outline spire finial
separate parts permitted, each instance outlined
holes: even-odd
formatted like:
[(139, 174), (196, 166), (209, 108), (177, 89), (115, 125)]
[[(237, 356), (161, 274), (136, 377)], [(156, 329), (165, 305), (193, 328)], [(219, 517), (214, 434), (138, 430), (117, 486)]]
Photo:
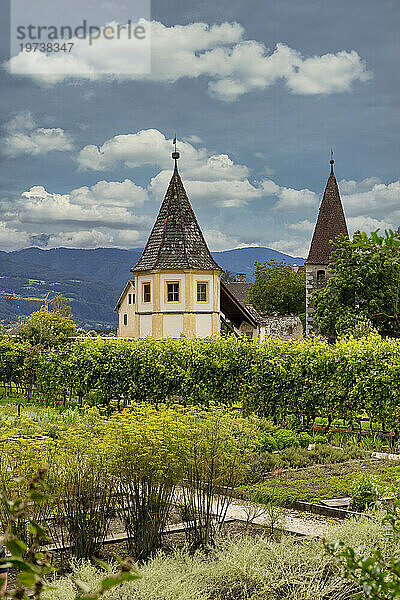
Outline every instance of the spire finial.
[(334, 156), (333, 149), (331, 149), (331, 157), (330, 161), (331, 169), (331, 173), (333, 173), (334, 158), (332, 157)]
[(175, 136), (173, 140), (174, 150), (172, 153), (172, 158), (174, 159), (175, 163), (175, 169), (177, 172), (177, 162), (180, 156), (180, 155), (176, 148), (177, 139), (176, 138), (176, 133)]

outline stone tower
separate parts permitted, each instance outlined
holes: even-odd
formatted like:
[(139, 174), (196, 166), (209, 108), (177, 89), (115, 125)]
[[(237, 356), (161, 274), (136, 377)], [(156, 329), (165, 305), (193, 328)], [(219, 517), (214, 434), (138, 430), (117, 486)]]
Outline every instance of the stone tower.
[(309, 251), (308, 257), (305, 263), (306, 271), (306, 333), (309, 334), (317, 333), (313, 317), (314, 309), (310, 302), (310, 295), (315, 291), (320, 289), (325, 286), (329, 276), (329, 266), (331, 254), (333, 249), (331, 243), (341, 234), (348, 236), (347, 226), (339, 191), (333, 168), (334, 162), (333, 158), (330, 159), (331, 169), (319, 211)]
[(138, 338), (150, 336), (156, 339), (178, 338), (183, 334), (189, 337), (207, 337), (220, 333), (220, 277), (223, 271), (214, 260), (208, 248), (190, 203), (179, 174), (177, 163), (180, 154), (175, 150), (172, 155), (175, 162), (175, 167), (162, 205), (141, 257), (131, 270), (134, 277), (127, 285), (119, 300), (115, 310), (119, 313), (118, 337), (131, 337)]

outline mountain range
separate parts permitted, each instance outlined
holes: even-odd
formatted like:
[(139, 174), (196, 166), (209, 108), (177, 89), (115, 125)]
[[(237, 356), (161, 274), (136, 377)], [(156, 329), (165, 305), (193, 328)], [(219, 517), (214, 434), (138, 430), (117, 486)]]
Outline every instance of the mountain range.
[[(0, 252), (0, 294), (14, 293), (23, 297), (44, 298), (49, 291), (51, 296), (62, 295), (68, 299), (75, 322), (84, 328), (116, 328), (117, 318), (113, 309), (126, 282), (130, 277), (130, 269), (138, 260), (142, 252), (139, 248), (128, 250), (109, 248), (99, 248), (91, 250), (59, 248), (47, 250), (32, 247), (12, 252)], [(291, 256), (269, 248), (259, 247), (250, 247), (212, 253), (220, 267), (233, 273), (244, 273), (250, 281), (254, 271), (254, 262), (273, 259), (299, 265), (304, 263), (304, 258)], [(40, 307), (40, 302), (9, 300), (0, 298), (0, 319), (4, 322), (15, 321), (21, 316), (27, 315)]]

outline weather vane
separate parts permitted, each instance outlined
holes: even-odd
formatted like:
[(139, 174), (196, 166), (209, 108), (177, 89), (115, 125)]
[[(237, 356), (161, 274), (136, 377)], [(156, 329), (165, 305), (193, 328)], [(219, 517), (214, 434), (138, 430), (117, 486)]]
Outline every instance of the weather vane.
[(330, 153), (331, 159), (330, 157), (331, 172), (333, 172), (334, 157), (333, 159), (334, 154), (333, 149), (331, 149)]
[(177, 160), (179, 159), (180, 155), (176, 148), (177, 141), (176, 134), (173, 140), (174, 150), (172, 153), (172, 158), (174, 159), (175, 163), (175, 167), (177, 170)]

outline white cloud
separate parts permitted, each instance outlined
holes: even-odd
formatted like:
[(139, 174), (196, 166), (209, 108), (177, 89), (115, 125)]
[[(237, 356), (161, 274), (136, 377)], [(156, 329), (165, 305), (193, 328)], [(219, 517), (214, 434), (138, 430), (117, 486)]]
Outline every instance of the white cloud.
[[(243, 180), (224, 180), (214, 181), (215, 173), (210, 176), (211, 181), (190, 179), (183, 173), (183, 179), (185, 188), (191, 201), (197, 204), (201, 204), (206, 206), (227, 207), (238, 207), (247, 205), (250, 201), (260, 198), (264, 195), (262, 188), (254, 186), (247, 178)], [(157, 203), (164, 197), (166, 188), (171, 177), (171, 172), (166, 170), (161, 172), (152, 179), (148, 188)]]
[(308, 252), (308, 248), (310, 241), (302, 239), (295, 239), (291, 238), (289, 239), (282, 239), (268, 243), (269, 247), (279, 251), (290, 255), (296, 257), (306, 257)]
[(218, 230), (214, 229), (209, 229), (204, 231), (204, 236), (206, 240), (208, 246), (211, 251), (221, 251), (229, 249), (237, 248), (240, 244), (239, 240), (235, 237), (229, 236), (222, 232)]
[(70, 248), (81, 248), (86, 249), (102, 247), (113, 245), (113, 236), (109, 233), (105, 233), (98, 230), (93, 229), (89, 230), (85, 230), (68, 232), (60, 232), (55, 234), (51, 234), (46, 245), (49, 248), (63, 247)]
[(121, 229), (134, 228), (147, 221), (144, 217), (134, 215), (129, 209), (142, 204), (146, 196), (146, 191), (126, 179), (123, 183), (101, 181), (91, 188), (85, 187), (75, 189), (67, 194), (50, 193), (42, 186), (35, 186), (23, 193), (16, 207), (19, 222), (23, 223), (50, 224), (77, 224), (90, 227), (94, 226)]
[(73, 52), (54, 54), (21, 52), (9, 60), (8, 67), (11, 72), (26, 74), (40, 83), (51, 85), (69, 79), (106, 80), (142, 80), (172, 83), (182, 78), (191, 78), (205, 77), (208, 81), (209, 93), (220, 100), (231, 101), (252, 90), (262, 90), (280, 80), (285, 82), (290, 92), (303, 95), (326, 94), (348, 91), (354, 82), (368, 80), (371, 76), (362, 60), (355, 50), (348, 51), (340, 50), (335, 54), (330, 53), (319, 56), (304, 57), (297, 51), (280, 42), (271, 54), (264, 44), (253, 40), (244, 40), (244, 28), (236, 22), (210, 26), (204, 23), (197, 23), (167, 27), (154, 20), (151, 25), (152, 69), (150, 74), (135, 73), (132, 65), (141, 60), (137, 45), (123, 35), (120, 40), (112, 42), (100, 37), (91, 47), (86, 40), (73, 39)]
[(3, 154), (11, 158), (26, 154), (33, 155), (45, 154), (52, 151), (68, 151), (73, 149), (72, 139), (62, 128), (47, 128), (37, 127), (32, 115), (28, 112), (23, 112), (16, 115), (6, 126), (6, 130), (8, 133), (4, 139)]
[(376, 177), (370, 177), (358, 182), (354, 180), (344, 180), (339, 181), (339, 187), (341, 195), (349, 195), (362, 192), (369, 191), (377, 184), (381, 183), (380, 179)]
[[(352, 216), (364, 215), (368, 213), (371, 215), (378, 215), (387, 214), (392, 211), (398, 209), (400, 196), (400, 181), (398, 180), (387, 185), (382, 183), (376, 183), (374, 179), (364, 180), (359, 187), (356, 182), (350, 182), (350, 189), (353, 188), (353, 192), (349, 194), (342, 194), (342, 198), (345, 208), (346, 214)], [(368, 181), (368, 189), (364, 191), (366, 181)], [(347, 186), (340, 185), (342, 188)]]
[(8, 251), (20, 249), (29, 245), (29, 236), (26, 232), (18, 230), (8, 226), (5, 222), (0, 222), (0, 249), (3, 250)]
[(274, 194), (279, 198), (277, 202), (274, 206), (274, 210), (279, 211), (297, 211), (306, 210), (318, 206), (319, 198), (318, 194), (308, 189), (297, 190), (292, 188), (280, 187), (278, 191)]
[(304, 232), (308, 233), (313, 231), (315, 225), (316, 224), (308, 220), (303, 220), (295, 223), (287, 224), (285, 225), (290, 229), (297, 231)]
[(33, 117), (32, 113), (28, 111), (21, 111), (14, 116), (7, 124), (6, 122), (5, 129), (10, 133), (14, 133), (33, 130), (36, 126)]
[(147, 192), (141, 187), (137, 185), (127, 178), (123, 182), (110, 181), (112, 182), (101, 180), (91, 187), (84, 186), (71, 191), (71, 201), (81, 205), (97, 205), (115, 207), (141, 207), (147, 198)]
[(351, 52), (341, 51), (335, 54), (327, 54), (304, 59), (297, 53), (292, 62), (293, 69), (287, 79), (287, 83), (292, 92), (303, 95), (324, 94), (349, 91), (354, 81), (366, 81), (370, 79), (371, 75), (366, 69), (365, 65), (356, 51), (352, 50)]
[[(238, 207), (247, 205), (250, 201), (264, 197), (273, 196), (278, 198), (274, 208), (278, 211), (296, 210), (317, 206), (319, 197), (310, 190), (297, 190), (279, 186), (269, 178), (253, 184), (249, 179), (250, 172), (247, 166), (234, 163), (227, 154), (210, 155), (205, 148), (198, 149), (188, 142), (179, 142), (178, 146), (182, 156), (180, 168), (187, 192), (192, 199), (201, 203), (223, 207)], [(163, 197), (171, 176), (171, 160), (172, 140), (167, 138), (157, 129), (149, 129), (130, 134), (118, 135), (106, 141), (99, 147), (93, 145), (85, 146), (79, 153), (77, 159), (80, 169), (95, 170), (108, 170), (121, 163), (129, 168), (151, 165), (163, 168), (150, 182), (148, 190), (158, 202)]]
[(357, 230), (364, 231), (369, 233), (378, 229), (382, 231), (386, 229), (395, 229), (395, 227), (390, 219), (376, 219), (369, 216), (360, 215), (360, 216), (347, 218), (350, 234)]
[(242, 248), (257, 247), (261, 245), (260, 243), (249, 243), (241, 242), (238, 237), (232, 236), (220, 231), (216, 229), (208, 229), (203, 232), (208, 246), (211, 251), (221, 251)]
[[(107, 170), (121, 163), (130, 169), (147, 165), (151, 165), (171, 170), (171, 164), (172, 139), (168, 139), (159, 131), (155, 129), (148, 129), (134, 133), (118, 135), (104, 142), (100, 147), (92, 145), (85, 146), (78, 154), (77, 161), (81, 170)], [(190, 142), (179, 141), (179, 150), (184, 158), (182, 162), (182, 173), (188, 178), (200, 180), (233, 180), (248, 176), (249, 172), (247, 166), (234, 164), (227, 154), (211, 155), (203, 148), (197, 149)]]
[(86, 249), (102, 247), (108, 247), (131, 248), (140, 243), (140, 234), (136, 231), (104, 231), (97, 229), (52, 233), (46, 236), (42, 243), (35, 238), (34, 245), (49, 248), (65, 247), (70, 248), (82, 248)]

